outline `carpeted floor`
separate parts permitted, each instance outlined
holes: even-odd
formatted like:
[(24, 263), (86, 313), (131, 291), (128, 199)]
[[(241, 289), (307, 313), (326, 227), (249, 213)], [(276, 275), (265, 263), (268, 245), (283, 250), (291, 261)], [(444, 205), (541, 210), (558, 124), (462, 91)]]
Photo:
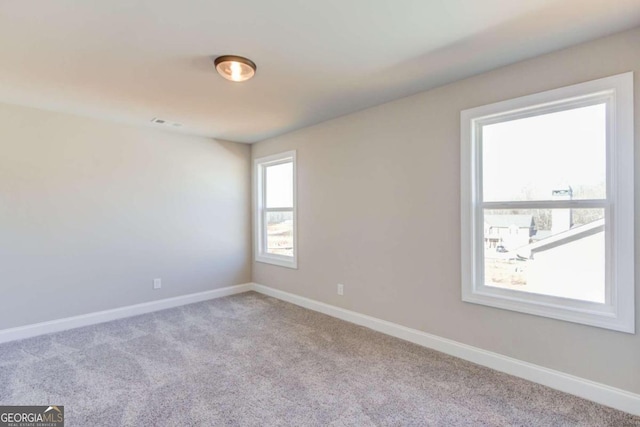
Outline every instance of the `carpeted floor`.
[(252, 292), (132, 318), (0, 345), (0, 405), (65, 405), (67, 426), (407, 426), (640, 426), (640, 418), (503, 374)]

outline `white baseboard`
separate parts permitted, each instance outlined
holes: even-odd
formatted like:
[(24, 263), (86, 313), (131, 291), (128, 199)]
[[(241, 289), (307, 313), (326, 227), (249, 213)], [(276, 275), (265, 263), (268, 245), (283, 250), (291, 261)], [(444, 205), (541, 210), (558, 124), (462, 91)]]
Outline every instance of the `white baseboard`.
[(0, 343), (28, 338), (36, 336), (105, 322), (138, 315), (161, 310), (208, 300), (245, 292), (252, 290), (253, 285), (249, 283), (232, 286), (186, 295), (149, 302), (81, 315), (13, 328), (0, 330)]
[(640, 395), (568, 374), (509, 357), (410, 328), (369, 316), (254, 283), (251, 288), (255, 291), (272, 297), (380, 332), (487, 367), (593, 401), (629, 413), (640, 416)]
[(447, 354), (562, 391), (636, 415), (640, 416), (640, 395), (561, 372), (526, 362), (393, 323), (310, 299), (255, 283), (249, 283), (134, 305), (8, 329), (0, 330), (0, 343), (22, 339), (110, 321), (189, 304), (250, 291), (255, 291), (309, 309), (337, 318)]

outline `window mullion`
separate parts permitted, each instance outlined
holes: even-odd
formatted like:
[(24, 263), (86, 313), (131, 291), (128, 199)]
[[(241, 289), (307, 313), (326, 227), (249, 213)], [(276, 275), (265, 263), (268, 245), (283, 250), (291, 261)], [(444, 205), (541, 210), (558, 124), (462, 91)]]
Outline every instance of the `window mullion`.
[(293, 211), (293, 207), (279, 207), (277, 208), (264, 208), (265, 211), (272, 212), (291, 212)]
[(547, 200), (537, 201), (512, 201), (490, 202), (482, 202), (478, 204), (481, 209), (563, 209), (572, 208), (577, 209), (581, 208), (585, 209), (590, 208), (606, 208), (610, 206), (611, 202), (605, 199), (589, 199), (587, 200), (557, 200), (551, 201)]

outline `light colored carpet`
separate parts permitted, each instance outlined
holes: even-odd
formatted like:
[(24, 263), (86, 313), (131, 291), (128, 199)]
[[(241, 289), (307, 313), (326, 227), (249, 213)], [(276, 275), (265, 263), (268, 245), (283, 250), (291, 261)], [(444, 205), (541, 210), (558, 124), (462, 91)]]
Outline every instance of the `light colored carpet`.
[(122, 320), (0, 345), (0, 404), (64, 405), (69, 426), (334, 426), (640, 426), (639, 418), (448, 356), (363, 328), (252, 292)]

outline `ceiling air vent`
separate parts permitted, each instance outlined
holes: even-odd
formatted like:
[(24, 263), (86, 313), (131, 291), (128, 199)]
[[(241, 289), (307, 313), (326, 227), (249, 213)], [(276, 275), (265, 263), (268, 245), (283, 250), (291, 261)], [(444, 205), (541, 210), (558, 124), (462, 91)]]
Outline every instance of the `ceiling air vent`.
[(154, 118), (150, 121), (153, 123), (165, 126), (177, 127), (181, 127), (182, 125), (179, 123), (174, 122), (170, 122), (166, 120), (158, 118)]

